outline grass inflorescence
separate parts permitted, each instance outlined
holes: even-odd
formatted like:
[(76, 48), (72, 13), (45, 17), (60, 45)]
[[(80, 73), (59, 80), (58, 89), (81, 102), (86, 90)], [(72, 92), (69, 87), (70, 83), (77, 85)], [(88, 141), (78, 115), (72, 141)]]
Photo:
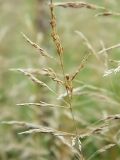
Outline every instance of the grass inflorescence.
[[(26, 102), (18, 103), (17, 106), (22, 107), (44, 110), (52, 110), (53, 114), (60, 118), (59, 124), (55, 123), (56, 129), (51, 125), (51, 121), (49, 122), (48, 116), (48, 121), (41, 124), (28, 123), (23, 121), (3, 121), (2, 124), (17, 126), (23, 128), (23, 130), (19, 132), (19, 136), (29, 134), (44, 134), (50, 137), (52, 140), (56, 138), (55, 144), (59, 149), (60, 145), (67, 147), (69, 153), (65, 153), (67, 158), (70, 157), (81, 160), (90, 160), (108, 150), (118, 145), (117, 138), (119, 134), (119, 128), (116, 127), (116, 125), (120, 119), (120, 114), (107, 115), (107, 113), (104, 114), (104, 117), (99, 118), (94, 122), (89, 122), (76, 116), (76, 112), (74, 104), (75, 98), (81, 97), (85, 98), (85, 102), (89, 102), (89, 98), (94, 99), (98, 102), (109, 104), (113, 105), (115, 107), (119, 107), (120, 103), (119, 101), (110, 90), (90, 84), (88, 84), (77, 79), (77, 77), (83, 70), (87, 65), (91, 59), (95, 57), (96, 62), (101, 64), (105, 67), (102, 75), (101, 76), (102, 78), (113, 74), (113, 73), (117, 74), (120, 70), (120, 62), (109, 58), (109, 52), (120, 47), (120, 44), (117, 44), (110, 47), (105, 48), (103, 41), (99, 41), (101, 42), (102, 49), (94, 49), (93, 45), (83, 33), (77, 30), (74, 32), (79, 36), (80, 36), (85, 46), (87, 51), (80, 62), (77, 68), (71, 73), (66, 73), (65, 63), (64, 60), (65, 52), (59, 33), (57, 25), (57, 20), (55, 12), (55, 8), (60, 7), (64, 8), (77, 9), (85, 8), (98, 13), (95, 13), (96, 19), (100, 16), (108, 17), (109, 16), (120, 16), (120, 13), (116, 12), (113, 12), (105, 7), (85, 2), (73, 2), (55, 3), (51, 0), (49, 4), (51, 37), (56, 50), (56, 55), (52, 56), (49, 52), (42, 48), (35, 42), (34, 42), (27, 37), (26, 34), (22, 33), (23, 38), (36, 50), (40, 53), (39, 55), (45, 58), (47, 62), (49, 61), (61, 69), (59, 73), (53, 68), (49, 64), (45, 67), (40, 69), (25, 69), (21, 68), (11, 69), (13, 71), (17, 71), (21, 73), (25, 76), (29, 78), (35, 85), (40, 87), (41, 91), (44, 87), (53, 97), (53, 99), (50, 97), (46, 97), (46, 95), (43, 95), (44, 98), (38, 102)], [(104, 141), (104, 145), (99, 144), (100, 148), (93, 153), (87, 157), (84, 150), (87, 145), (92, 139), (93, 136), (98, 140)], [(117, 67), (109, 69), (109, 62), (113, 62), (117, 63)], [(62, 118), (65, 119), (68, 126), (62, 128)], [(110, 130), (115, 128), (114, 136), (111, 136)], [(101, 60), (101, 56), (105, 57), (104, 61)], [(51, 83), (44, 82), (45, 78)], [(41, 81), (40, 77), (44, 77)], [(54, 115), (52, 120), (54, 121)], [(82, 123), (81, 127), (79, 123)]]

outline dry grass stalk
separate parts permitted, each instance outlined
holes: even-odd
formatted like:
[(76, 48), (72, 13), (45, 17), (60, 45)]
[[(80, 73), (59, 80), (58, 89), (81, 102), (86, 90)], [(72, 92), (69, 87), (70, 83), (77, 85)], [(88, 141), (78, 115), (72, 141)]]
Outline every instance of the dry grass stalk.
[(0, 123), (5, 124), (12, 125), (16, 125), (22, 127), (24, 127), (28, 129), (36, 129), (40, 128), (40, 126), (35, 124), (25, 122), (17, 121), (3, 121)]
[(22, 132), (18, 133), (21, 134), (28, 134), (41, 133), (46, 133), (51, 134), (55, 136), (69, 136), (70, 137), (74, 135), (74, 134), (69, 133), (56, 130), (52, 128), (41, 126), (41, 128), (36, 129), (32, 129)]
[[(77, 125), (75, 120), (73, 111), (72, 106), (72, 89), (73, 91), (72, 81), (71, 77), (69, 75), (65, 75), (63, 60), (63, 49), (58, 33), (57, 35), (57, 31), (56, 18), (54, 12), (54, 6), (52, 0), (51, 1), (50, 7), (51, 15), (51, 23), (52, 33), (51, 35), (56, 46), (58, 55), (59, 55), (60, 65), (61, 67), (64, 80), (64, 86), (66, 89), (68, 100), (69, 106), (73, 121), (74, 124), (76, 137), (78, 137)], [(82, 155), (81, 152), (78, 154)]]
[[(56, 95), (58, 97), (57, 93), (45, 83), (36, 78), (33, 74), (29, 73), (29, 70), (25, 69), (18, 68), (16, 69), (9, 69), (13, 71), (18, 71), (22, 73), (26, 76), (27, 76), (36, 84), (40, 86), (46, 87), (47, 89), (53, 93), (55, 94), (53, 95)], [(64, 84), (64, 82), (62, 82), (62, 81), (58, 79), (54, 79), (54, 81), (56, 81), (58, 83)], [(63, 99), (61, 100), (68, 106), (69, 106), (68, 102)], [(47, 73), (41, 73), (45, 75)], [(41, 71), (46, 71), (44, 69)]]
[(28, 68), (10, 68), (10, 71), (17, 71), (22, 70), (31, 74), (38, 75), (45, 75), (45, 73), (42, 69), (38, 69)]
[(120, 47), (120, 43), (115, 45), (114, 45), (108, 48), (104, 48), (104, 49), (98, 52), (98, 54), (103, 54), (101, 53), (108, 52), (110, 50), (117, 48), (119, 48)]
[(30, 68), (26, 69), (24, 68), (20, 69), (22, 68), (12, 68), (9, 70), (14, 71), (20, 71), (21, 70), (27, 73), (29, 73), (33, 75), (33, 74), (36, 75), (43, 75), (48, 77), (59, 84), (63, 84), (62, 85), (65, 83), (61, 80), (60, 80), (56, 72), (51, 68), (36, 69)]
[(54, 58), (50, 56), (45, 50), (40, 47), (35, 43), (30, 40), (23, 32), (22, 35), (28, 43), (38, 50), (42, 56), (50, 58)]
[(49, 128), (45, 129), (47, 128), (43, 128), (39, 129), (32, 129), (22, 132), (18, 133), (21, 134), (29, 134), (40, 133), (44, 133), (55, 134), (55, 131), (53, 129)]
[(53, 93), (56, 94), (54, 90), (53, 90), (45, 83), (37, 79), (34, 75), (30, 73), (25, 71), (26, 70), (20, 69), (15, 69), (18, 71), (22, 73), (26, 76), (30, 78), (34, 83), (40, 86), (41, 86), (45, 87)]
[(105, 49), (105, 45), (103, 41), (101, 39), (100, 43), (102, 47), (103, 50), (105, 50), (103, 53), (104, 53), (103, 55), (104, 57), (103, 56), (104, 62), (105, 69), (108, 69), (108, 56), (107, 51)]
[(71, 80), (74, 80), (77, 75), (81, 70), (82, 69), (83, 69), (85, 64), (88, 59), (88, 57), (92, 54), (89, 53), (88, 55), (84, 57), (78, 68), (73, 75), (72, 74)]
[(101, 6), (99, 6), (92, 4), (84, 2), (65, 2), (61, 3), (55, 3), (52, 5), (57, 6), (58, 6), (66, 8), (70, 7), (71, 8), (86, 8), (96, 10), (96, 9), (100, 9), (104, 10), (105, 8)]
[(19, 106), (32, 106), (45, 107), (58, 108), (70, 108), (68, 107), (67, 107), (55, 104), (51, 104), (41, 101), (38, 103), (26, 103), (16, 104)]
[(75, 128), (76, 135), (77, 137), (77, 127), (74, 116), (72, 107), (71, 103), (72, 99), (72, 81), (68, 78), (70, 77), (65, 75), (63, 60), (63, 49), (58, 33), (57, 35), (57, 31), (56, 18), (54, 12), (54, 8), (53, 1), (51, 0), (50, 6), (51, 16), (51, 24), (50, 22), (52, 30), (52, 34), (51, 35), (56, 46), (58, 55), (59, 55), (60, 65), (61, 67), (64, 80), (64, 86), (65, 86), (68, 98), (70, 111), (72, 116)]

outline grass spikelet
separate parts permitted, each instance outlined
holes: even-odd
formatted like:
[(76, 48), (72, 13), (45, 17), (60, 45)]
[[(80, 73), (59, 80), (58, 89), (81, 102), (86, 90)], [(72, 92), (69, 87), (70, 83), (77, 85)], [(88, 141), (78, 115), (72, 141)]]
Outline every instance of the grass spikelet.
[(92, 4), (84, 2), (64, 2), (62, 3), (55, 3), (52, 5), (57, 6), (58, 6), (66, 8), (86, 8), (95, 10), (100, 9), (104, 10), (105, 8), (101, 6), (99, 6)]
[(29, 134), (42, 133), (46, 133), (51, 134), (55, 136), (73, 136), (73, 134), (65, 132), (55, 130), (52, 128), (41, 126), (41, 128), (35, 129), (30, 129), (26, 131), (18, 133), (21, 134)]
[(24, 33), (21, 33), (25, 40), (31, 45), (38, 50), (41, 55), (42, 56), (50, 58), (54, 58), (50, 56), (45, 50), (40, 47), (35, 43), (30, 40)]
[(63, 53), (63, 48), (61, 43), (60, 38), (57, 32), (56, 18), (54, 12), (54, 6), (52, 2), (52, 0), (50, 6), (51, 16), (51, 20), (50, 24), (51, 24), (52, 31), (51, 35), (56, 46), (57, 52), (60, 57)]
[(77, 75), (81, 70), (82, 69), (83, 69), (85, 64), (88, 59), (88, 58), (91, 54), (90, 53), (86, 56), (84, 56), (84, 57), (78, 68), (73, 75), (72, 74), (71, 80), (74, 80)]
[(40, 129), (32, 129), (22, 132), (18, 133), (21, 135), (24, 134), (28, 134), (41, 133), (48, 133), (53, 134), (55, 132), (51, 129), (46, 129), (42, 128)]
[(65, 83), (61, 80), (60, 80), (55, 72), (52, 68), (47, 68), (49, 69), (46, 68), (44, 69), (43, 70), (43, 71), (45, 74), (46, 75), (51, 78), (51, 79), (59, 84), (63, 84), (62, 85)]
[(24, 69), (15, 69), (18, 71), (22, 73), (26, 76), (30, 78), (34, 83), (40, 86), (46, 87), (46, 88), (55, 94), (56, 94), (54, 90), (53, 90), (45, 83), (39, 80), (32, 74), (23, 70)]

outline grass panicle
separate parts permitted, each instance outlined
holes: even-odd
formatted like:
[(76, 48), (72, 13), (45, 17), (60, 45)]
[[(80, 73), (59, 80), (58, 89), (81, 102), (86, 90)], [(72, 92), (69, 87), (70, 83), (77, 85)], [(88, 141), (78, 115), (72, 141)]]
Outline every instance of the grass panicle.
[[(97, 62), (103, 58), (103, 66), (105, 71), (103, 77), (118, 73), (120, 70), (120, 61), (110, 60), (108, 52), (116, 48), (120, 48), (120, 44), (117, 44), (110, 47), (106, 48), (103, 41), (100, 41), (102, 49), (97, 51), (97, 49), (92, 46), (92, 42), (80, 31), (76, 30), (75, 33), (80, 36), (85, 46), (83, 47), (87, 47), (88, 53), (84, 55), (77, 69), (73, 73), (67, 74), (64, 61), (64, 50), (58, 30), (57, 25), (57, 21), (55, 12), (55, 8), (60, 7), (67, 8), (71, 8), (78, 9), (85, 8), (99, 12), (95, 15), (97, 19), (97, 17), (102, 16), (120, 16), (120, 13), (110, 11), (104, 7), (97, 5), (85, 2), (58, 2), (54, 3), (53, 0), (50, 0), (49, 6), (50, 12), (50, 17), (51, 37), (57, 53), (55, 58), (50, 55), (46, 50), (42, 48), (36, 43), (32, 41), (23, 33), (22, 34), (23, 38), (33, 47), (38, 51), (39, 51), (40, 55), (49, 59), (44, 59), (53, 61), (53, 64), (60, 67), (60, 73), (50, 66), (49, 68), (48, 64), (45, 68), (38, 69), (28, 68), (29, 69), (23, 68), (11, 69), (11, 70), (20, 72), (31, 80), (35, 84), (41, 87), (41, 91), (44, 87), (51, 92), (53, 97), (48, 98), (42, 95), (41, 100), (37, 100), (29, 102), (21, 103), (17, 104), (17, 106), (24, 107), (38, 107), (43, 113), (47, 111), (53, 112), (57, 115), (55, 118), (60, 120), (59, 124), (51, 126), (51, 119), (49, 123), (40, 122), (40, 125), (29, 123), (22, 121), (4, 121), (0, 123), (4, 124), (21, 127), (22, 131), (20, 129), (19, 135), (34, 134), (45, 134), (49, 135), (53, 138), (56, 137), (60, 142), (68, 147), (73, 154), (75, 159), (84, 160), (90, 160), (94, 158), (97, 154), (104, 152), (113, 147), (117, 144), (117, 140), (119, 136), (120, 131), (118, 128), (114, 137), (106, 136), (109, 134), (109, 130), (117, 126), (118, 127), (117, 121), (120, 120), (120, 115), (118, 114), (110, 115), (106, 112), (106, 108), (104, 108), (105, 116), (101, 117), (101, 113), (94, 112), (96, 115), (98, 121), (94, 120), (93, 124), (88, 116), (85, 119), (86, 109), (82, 108), (84, 113), (77, 114), (77, 109), (75, 113), (74, 109), (79, 103), (77, 104), (74, 102), (75, 98), (81, 101), (80, 105), (82, 106), (84, 102), (94, 106), (96, 106), (98, 103), (110, 106), (119, 107), (120, 103), (111, 90), (96, 86), (91, 84), (87, 84), (87, 79), (85, 83), (78, 80), (76, 78), (80, 72), (85, 66), (91, 55), (92, 58), (92, 54), (98, 60)], [(96, 151), (88, 158), (83, 153), (83, 146), (90, 142), (87, 142), (84, 144), (84, 140), (89, 139), (94, 136), (97, 139), (107, 140), (107, 145)], [(114, 62), (117, 66), (117, 67), (109, 69), (109, 61)], [(39, 80), (38, 76), (43, 76), (46, 78), (46, 82)], [(60, 91), (59, 93), (52, 88), (56, 88), (56, 84), (59, 85)], [(65, 117), (69, 123), (67, 127), (63, 123)], [(64, 116), (62, 110), (59, 109), (61, 108), (65, 109)], [(57, 142), (55, 142), (57, 147), (61, 145)], [(47, 80), (53, 81), (47, 84)], [(48, 120), (52, 113), (48, 114)], [(94, 103), (89, 103), (91, 99), (92, 102), (94, 99)], [(52, 111), (48, 110), (52, 107)], [(71, 127), (69, 132), (67, 129)], [(90, 106), (91, 111), (93, 108)], [(54, 110), (58, 108), (58, 111)], [(74, 85), (76, 83), (77, 87)], [(84, 97), (86, 98), (84, 101)], [(82, 126), (81, 128), (78, 126)], [(111, 125), (109, 124), (114, 123)]]

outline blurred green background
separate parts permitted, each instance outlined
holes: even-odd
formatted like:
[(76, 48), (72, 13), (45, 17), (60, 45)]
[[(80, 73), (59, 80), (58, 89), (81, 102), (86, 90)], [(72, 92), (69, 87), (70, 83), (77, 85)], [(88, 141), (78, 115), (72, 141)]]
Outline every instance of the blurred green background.
[[(0, 121), (7, 121), (11, 120), (22, 121), (49, 126), (58, 129), (68, 132), (74, 132), (74, 129), (71, 116), (68, 110), (64, 109), (34, 108), (22, 107), (20, 108), (15, 104), (27, 102), (38, 102), (41, 100), (54, 103), (58, 102), (56, 97), (45, 89), (39, 87), (34, 84), (26, 77), (19, 72), (11, 71), (14, 68), (35, 68), (39, 69), (53, 67), (56, 73), (60, 72), (60, 68), (55, 61), (46, 62), (45, 58), (40, 56), (37, 51), (28, 44), (22, 36), (21, 32), (25, 33), (30, 39), (46, 49), (48, 53), (57, 58), (57, 55), (54, 44), (50, 36), (50, 13), (47, 0), (0, 0), (0, 81)], [(109, 50), (107, 60), (104, 54), (101, 55), (98, 61), (94, 55), (89, 58), (84, 68), (77, 77), (77, 79), (74, 83), (74, 87), (80, 87), (80, 93), (76, 96), (73, 97), (73, 108), (75, 117), (77, 121), (80, 133), (84, 133), (91, 124), (108, 115), (115, 114), (119, 114), (120, 110), (120, 93), (119, 72), (107, 77), (103, 77), (104, 71), (117, 66), (116, 62), (109, 62), (108, 59), (116, 60), (119, 61), (119, 55), (120, 49)], [(102, 49), (101, 41), (103, 42), (106, 48), (119, 43), (120, 41), (120, 16), (97, 17), (93, 16), (99, 12), (87, 9), (66, 9), (57, 7), (55, 11), (57, 19), (57, 24), (58, 30), (64, 49), (64, 57), (65, 73), (73, 73), (79, 65), (85, 54), (88, 53), (88, 49), (84, 44), (83, 40), (74, 32), (77, 30), (81, 32), (86, 36), (93, 47), (97, 52)], [(54, 137), (49, 135), (40, 134), (30, 135), (18, 135), (19, 132), (25, 130), (16, 126), (0, 125), (0, 160), (48, 160), (75, 159), (68, 147), (67, 147)], [(110, 143), (115, 143), (116, 145), (103, 153), (95, 155), (92, 159), (95, 160), (107, 160), (120, 160), (119, 135), (119, 120), (118, 120), (109, 124), (111, 127), (102, 135), (94, 135), (82, 140), (83, 153), (85, 160), (102, 147)], [(120, 1), (115, 0), (89, 0), (88, 2), (104, 6), (115, 12), (119, 12)], [(39, 76), (40, 80), (44, 81), (54, 89), (57, 87), (48, 77)], [(105, 61), (108, 61), (108, 66), (105, 65)], [(58, 2), (66, 2), (64, 1), (55, 1)], [(63, 93), (62, 89), (59, 93)]]

